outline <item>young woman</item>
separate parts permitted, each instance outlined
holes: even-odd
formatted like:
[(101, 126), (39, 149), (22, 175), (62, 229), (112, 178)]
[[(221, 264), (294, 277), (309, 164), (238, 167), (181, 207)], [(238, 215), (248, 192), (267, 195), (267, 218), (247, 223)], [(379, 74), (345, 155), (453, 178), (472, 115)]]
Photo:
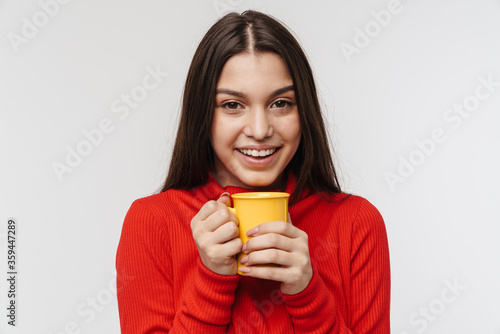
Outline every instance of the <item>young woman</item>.
[[(116, 258), (118, 298), (122, 334), (157, 333), (389, 333), (390, 276), (388, 243), (383, 219), (375, 207), (363, 198), (342, 193), (334, 169), (311, 70), (306, 58), (298, 43), (282, 24), (267, 15), (252, 10), (241, 14), (231, 13), (220, 19), (206, 34), (194, 55), (185, 86), (181, 118), (168, 176), (160, 193), (134, 201), (126, 216)], [(248, 233), (252, 238), (243, 246), (238, 236), (238, 218), (226, 208), (231, 204), (230, 193), (257, 191), (284, 191), (291, 194), (289, 212), (292, 224), (278, 221), (262, 224)], [(245, 275), (237, 275), (237, 263), (234, 255), (240, 252), (248, 254), (242, 259)], [(277, 264), (272, 267), (253, 266), (265, 263)]]

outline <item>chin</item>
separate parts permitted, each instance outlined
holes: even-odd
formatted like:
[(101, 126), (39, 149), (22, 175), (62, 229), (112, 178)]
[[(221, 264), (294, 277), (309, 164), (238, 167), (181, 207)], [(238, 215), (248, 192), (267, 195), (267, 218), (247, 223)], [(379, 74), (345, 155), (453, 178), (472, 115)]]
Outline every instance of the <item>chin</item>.
[(253, 188), (277, 188), (274, 186), (276, 182), (277, 183), (278, 176), (274, 177), (250, 177), (252, 176), (245, 178), (242, 180), (248, 187)]

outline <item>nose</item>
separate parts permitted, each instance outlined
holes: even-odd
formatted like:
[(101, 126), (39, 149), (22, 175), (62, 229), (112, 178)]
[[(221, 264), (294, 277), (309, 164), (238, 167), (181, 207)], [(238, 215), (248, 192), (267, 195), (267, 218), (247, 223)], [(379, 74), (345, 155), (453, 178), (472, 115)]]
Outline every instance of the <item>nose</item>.
[(256, 140), (260, 141), (264, 139), (273, 135), (273, 128), (272, 124), (270, 117), (267, 112), (264, 108), (257, 108), (252, 110), (248, 115), (248, 120), (243, 132), (247, 137), (252, 137)]

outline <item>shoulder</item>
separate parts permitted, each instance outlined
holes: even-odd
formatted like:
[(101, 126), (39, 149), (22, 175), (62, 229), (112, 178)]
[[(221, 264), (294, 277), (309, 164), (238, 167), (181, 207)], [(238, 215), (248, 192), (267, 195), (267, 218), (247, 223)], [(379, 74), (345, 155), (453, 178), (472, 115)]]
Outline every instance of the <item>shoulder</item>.
[(180, 210), (182, 211), (186, 206), (196, 205), (197, 197), (187, 191), (174, 189), (170, 189), (163, 192), (139, 198), (133, 201), (128, 212), (141, 212), (156, 218), (161, 218), (175, 213)]
[(368, 247), (368, 245), (387, 245), (387, 233), (384, 220), (379, 210), (368, 200), (360, 196), (351, 195), (345, 199), (345, 210), (348, 214), (351, 228), (351, 241), (355, 248), (363, 244)]
[(316, 201), (321, 202), (321, 205), (329, 205), (329, 206), (341, 208), (345, 210), (349, 210), (351, 213), (359, 210), (364, 211), (369, 211), (374, 213), (378, 213), (377, 208), (370, 202), (365, 198), (358, 195), (346, 193), (335, 193), (331, 194), (322, 192), (311, 195), (313, 196), (309, 196)]
[(344, 199), (346, 207), (356, 214), (356, 218), (361, 219), (365, 218), (374, 219), (378, 219), (382, 217), (378, 209), (369, 201), (366, 198), (356, 195), (349, 194), (351, 195), (346, 195), (345, 199)]
[(188, 192), (181, 190), (174, 189), (170, 189), (163, 192), (142, 197), (137, 199), (132, 203), (131, 207), (139, 206), (153, 210), (160, 208), (164, 209), (169, 207), (174, 206), (178, 203), (182, 202)]
[(156, 220), (163, 226), (167, 221), (171, 221), (176, 217), (183, 218), (193, 216), (203, 205), (207, 200), (202, 187), (190, 191), (178, 189), (170, 189), (160, 193), (151, 195), (136, 199), (131, 205), (128, 211), (127, 216), (138, 218), (142, 220)]
[(351, 225), (353, 229), (360, 228), (364, 229), (369, 228), (381, 228), (385, 229), (384, 221), (380, 212), (372, 203), (365, 198), (354, 194), (339, 193), (330, 195), (320, 194), (314, 195), (317, 201), (320, 201), (322, 207), (331, 214), (335, 216), (338, 221)]

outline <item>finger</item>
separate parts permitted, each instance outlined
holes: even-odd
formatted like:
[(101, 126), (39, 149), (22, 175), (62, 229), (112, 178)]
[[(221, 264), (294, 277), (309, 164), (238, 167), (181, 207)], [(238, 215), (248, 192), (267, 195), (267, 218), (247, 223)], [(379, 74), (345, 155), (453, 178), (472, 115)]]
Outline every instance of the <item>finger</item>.
[(217, 228), (213, 233), (212, 235), (213, 239), (213, 242), (216, 243), (221, 244), (238, 237), (239, 236), (239, 232), (238, 228), (235, 223), (230, 221), (230, 222), (225, 223)]
[(217, 201), (211, 200), (204, 204), (197, 214), (194, 216), (193, 220), (196, 220), (195, 219), (199, 221), (204, 220), (211, 216), (213, 213), (222, 208), (227, 207), (225, 204)]
[(292, 253), (276, 249), (263, 249), (265, 250), (255, 251), (251, 253), (245, 257), (241, 258), (241, 263), (247, 265), (251, 266), (261, 264), (273, 264), (286, 267), (294, 266), (294, 259)]
[(245, 267), (239, 267), (238, 270), (242, 272), (245, 276), (249, 276), (257, 278), (271, 280), (281, 282), (280, 288), (281, 292), (291, 295), (301, 292), (307, 287), (311, 280), (312, 276), (312, 271), (308, 273), (295, 269), (297, 268), (266, 266), (247, 266)]
[(200, 227), (204, 230), (209, 232), (213, 232), (226, 223), (231, 222), (238, 227), (238, 220), (235, 214), (228, 210), (228, 209), (225, 205), (221, 204), (223, 206), (218, 210), (208, 217), (208, 218), (201, 222), (202, 226)]
[[(231, 198), (229, 193), (227, 192), (223, 192), (217, 201), (218, 202), (223, 203), (226, 207), (230, 207), (231, 205)], [(239, 222), (236, 215), (235, 215), (233, 211), (229, 210), (228, 210), (230, 213), (230, 220), (236, 223), (237, 227), (239, 224)]]
[(253, 236), (262, 235), (268, 233), (275, 233), (290, 237), (291, 238), (297, 238), (301, 236), (303, 232), (297, 228), (292, 225), (292, 224), (281, 221), (275, 221), (263, 223), (252, 229), (247, 232), (247, 236)]
[(264, 249), (273, 248), (278, 249), (289, 252), (293, 250), (293, 245), (294, 239), (284, 236), (280, 234), (272, 233), (268, 233), (266, 234), (258, 235), (251, 238), (245, 243), (244, 252), (249, 253), (260, 250)]
[[(234, 222), (238, 227), (239, 222), (235, 214), (229, 210), (227, 206), (221, 202), (215, 201), (208, 201), (200, 210), (196, 216), (192, 219), (191, 224), (192, 229), (195, 225), (203, 231), (213, 231), (223, 224), (229, 221)], [(203, 224), (199, 226), (201, 222)]]
[(231, 201), (230, 194), (226, 192), (222, 193), (217, 201), (218, 202), (220, 202), (226, 205), (226, 206), (230, 206), (231, 205)]
[(242, 243), (240, 238), (235, 238), (220, 245), (219, 245), (221, 253), (225, 255), (226, 256), (232, 256), (237, 254), (241, 252)]
[(266, 267), (247, 266), (245, 267), (239, 267), (238, 270), (242, 272), (246, 276), (276, 281), (280, 282), (284, 282), (287, 276), (288, 268), (282, 267), (270, 267), (272, 266)]

